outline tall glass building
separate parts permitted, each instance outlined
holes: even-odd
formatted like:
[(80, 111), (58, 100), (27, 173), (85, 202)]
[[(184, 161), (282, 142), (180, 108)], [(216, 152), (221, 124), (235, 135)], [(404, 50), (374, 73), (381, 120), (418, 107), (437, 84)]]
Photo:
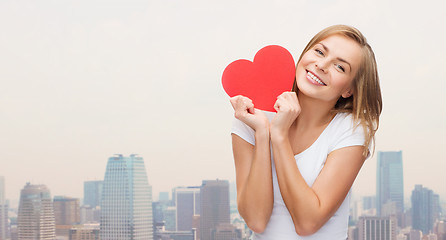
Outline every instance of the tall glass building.
[(102, 193), (103, 181), (85, 181), (84, 184), (84, 195), (83, 204), (86, 205), (90, 206), (91, 208), (95, 208), (100, 205), (101, 197)]
[(32, 239), (47, 240), (52, 240), (56, 239), (55, 228), (55, 219), (53, 209), (53, 204), (49, 189), (44, 185), (32, 185), (28, 182), (21, 191), (20, 199), (17, 222), (18, 236), (18, 240), (28, 240)]
[(377, 157), (377, 174), (376, 199), (377, 215), (384, 216), (394, 214), (400, 214), (404, 212), (404, 195), (403, 174), (402, 151), (383, 152), (379, 151)]
[(412, 225), (413, 229), (420, 230), (425, 234), (427, 234), (433, 230), (434, 224), (440, 217), (440, 213), (441, 211), (440, 206), (439, 195), (434, 193), (433, 191), (421, 185), (415, 185), (414, 189), (411, 196), (412, 210)]
[(101, 239), (114, 240), (153, 240), (152, 211), (152, 194), (151, 186), (149, 185), (143, 158), (133, 154), (128, 157), (124, 157), (120, 154), (109, 158), (104, 179), (102, 192), (101, 207), (100, 233)]

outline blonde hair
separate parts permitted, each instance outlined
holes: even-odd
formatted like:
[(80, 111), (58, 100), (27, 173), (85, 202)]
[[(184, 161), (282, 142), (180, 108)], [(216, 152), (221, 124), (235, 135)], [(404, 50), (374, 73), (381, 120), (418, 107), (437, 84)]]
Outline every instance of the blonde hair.
[[(378, 74), (376, 61), (374, 53), (367, 41), (360, 31), (353, 27), (342, 25), (335, 25), (324, 29), (314, 36), (304, 49), (297, 63), (299, 63), (303, 55), (319, 42), (330, 36), (338, 34), (353, 40), (360, 45), (362, 52), (362, 58), (360, 66), (356, 75), (353, 80), (353, 86), (354, 92), (350, 97), (346, 98), (340, 96), (333, 110), (335, 112), (345, 112), (352, 113), (354, 121), (359, 123), (363, 126), (365, 133), (365, 144), (364, 155), (368, 154), (368, 147), (374, 141), (374, 137), (379, 125), (379, 119), (382, 109), (382, 100)], [(296, 82), (294, 80), (293, 91), (297, 93), (298, 90)]]

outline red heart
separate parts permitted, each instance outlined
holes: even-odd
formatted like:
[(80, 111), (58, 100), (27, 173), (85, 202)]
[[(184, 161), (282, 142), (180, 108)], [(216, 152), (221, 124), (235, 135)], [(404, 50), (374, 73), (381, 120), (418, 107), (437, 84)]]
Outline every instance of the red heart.
[(291, 91), (295, 76), (295, 65), (292, 55), (283, 47), (275, 45), (270, 45), (259, 50), (256, 54), (253, 62), (243, 59), (237, 60), (229, 64), (225, 69), (222, 76), (222, 85), (227, 94), (231, 97), (238, 95), (242, 95), (248, 97), (253, 101), (255, 108), (268, 111), (275, 112), (274, 105), (277, 98), (282, 92)]

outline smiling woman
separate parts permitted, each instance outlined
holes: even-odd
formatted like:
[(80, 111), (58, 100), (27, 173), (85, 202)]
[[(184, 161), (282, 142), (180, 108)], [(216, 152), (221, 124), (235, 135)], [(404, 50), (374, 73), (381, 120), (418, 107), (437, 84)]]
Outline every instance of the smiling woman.
[(297, 64), (294, 86), (292, 92), (285, 92), (278, 97), (274, 107), (277, 113), (263, 112), (255, 108), (251, 100), (243, 96), (237, 96), (230, 99), (236, 115), (232, 131), (233, 151), (236, 171), (238, 210), (250, 228), (255, 232), (254, 239), (346, 239), (348, 226), (350, 189), (365, 160), (370, 154), (371, 143), (378, 126), (382, 103), (375, 58), (371, 48), (362, 34), (355, 28), (342, 25), (337, 25), (325, 29), (316, 35), (305, 48)]

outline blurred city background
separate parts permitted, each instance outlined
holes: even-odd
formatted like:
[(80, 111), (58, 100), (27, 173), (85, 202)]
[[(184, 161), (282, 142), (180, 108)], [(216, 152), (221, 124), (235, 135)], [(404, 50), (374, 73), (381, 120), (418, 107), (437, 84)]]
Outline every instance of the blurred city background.
[[(46, 185), (26, 183), (21, 191), (18, 208), (10, 207), (9, 201), (5, 199), (5, 178), (0, 176), (0, 240), (35, 239), (85, 240), (110, 239), (203, 240), (236, 240), (249, 239), (252, 233), (238, 213), (236, 197), (236, 187), (234, 181), (219, 179), (203, 180), (200, 186), (176, 186), (169, 192), (160, 192), (154, 198), (147, 176), (143, 157), (134, 154), (127, 156), (118, 154), (108, 158), (103, 180), (85, 181), (83, 186), (84, 192), (83, 198), (53, 195)], [(414, 185), (410, 196), (404, 196), (404, 180), (402, 151), (385, 152), (377, 151), (376, 194), (352, 199), (350, 209), (349, 240), (446, 240), (446, 220), (442, 209), (446, 209), (439, 195), (427, 187), (420, 184)]]
[(366, 36), (376, 55), (384, 104), (376, 139), (376, 152), (363, 166), (352, 188), (349, 238), (354, 239), (444, 239), (445, 177), (446, 161), (444, 161), (446, 112), (443, 106), (446, 83), (443, 75), (446, 35), (444, 30), (446, 2), (439, 0), (416, 1), (412, 0), (279, 0), (230, 0), (220, 1), (198, 0), (66, 0), (0, 0), (0, 220), (0, 239), (16, 239), (20, 234), (27, 239), (113, 239), (249, 239), (250, 233), (236, 210), (235, 175), (230, 133), (233, 111), (221, 84), (221, 74), (228, 64), (237, 59), (252, 59), (257, 51), (267, 45), (275, 44), (287, 48), (296, 60), (307, 43), (318, 32), (329, 25), (344, 24), (355, 26)]

